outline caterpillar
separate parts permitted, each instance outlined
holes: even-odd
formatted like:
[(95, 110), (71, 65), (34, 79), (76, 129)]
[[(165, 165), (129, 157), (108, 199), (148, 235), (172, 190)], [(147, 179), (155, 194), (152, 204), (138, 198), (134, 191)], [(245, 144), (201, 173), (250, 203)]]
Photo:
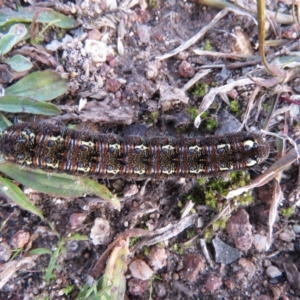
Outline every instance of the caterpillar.
[(94, 134), (87, 131), (79, 131), (71, 130), (58, 123), (54, 125), (38, 122), (32, 123), (20, 123), (9, 127), (0, 134), (0, 153), (7, 160), (17, 164), (49, 171), (68, 173), (74, 175), (87, 175), (102, 178), (123, 178), (139, 180), (147, 178), (166, 179), (174, 177), (206, 177), (218, 176), (223, 172), (252, 168), (256, 165), (262, 163), (268, 156), (270, 151), (268, 142), (259, 134), (242, 132), (204, 137), (184, 137), (180, 138), (168, 137), (144, 137), (133, 135), (123, 138), (114, 134)]

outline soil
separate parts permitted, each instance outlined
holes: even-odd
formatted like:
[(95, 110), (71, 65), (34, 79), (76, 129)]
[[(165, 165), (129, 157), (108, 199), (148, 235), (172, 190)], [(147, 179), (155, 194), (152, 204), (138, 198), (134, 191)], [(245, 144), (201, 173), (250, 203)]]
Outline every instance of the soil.
[[(127, 249), (124, 299), (300, 299), (300, 225), (298, 167), (293, 165), (283, 172), (278, 190), (274, 179), (260, 187), (251, 190), (252, 200), (246, 203), (242, 195), (228, 201), (220, 191), (213, 191), (216, 207), (209, 206), (206, 198), (216, 178), (207, 179), (200, 183), (196, 179), (147, 180), (139, 181), (120, 179), (109, 180), (95, 179), (108, 187), (121, 201), (120, 211), (93, 195), (79, 198), (65, 198), (39, 193), (22, 186), (24, 192), (43, 213), (45, 221), (21, 208), (6, 198), (1, 198), (0, 266), (1, 282), (7, 281), (0, 290), (0, 299), (80, 299), (79, 294), (88, 284), (101, 277), (113, 249), (117, 247)], [(80, 25), (76, 28), (63, 31), (51, 25), (45, 32), (41, 46), (44, 52), (54, 40), (60, 43), (55, 51), (48, 50), (56, 64), (56, 71), (69, 74), (69, 93), (53, 102), (62, 109), (63, 114), (52, 118), (22, 114), (16, 116), (23, 121), (46, 121), (52, 123), (59, 121), (66, 125), (75, 124), (77, 129), (104, 133), (113, 132), (122, 136), (133, 134), (152, 136), (194, 136), (245, 130), (258, 131), (265, 126), (265, 120), (270, 120), (266, 129), (275, 133), (286, 131), (294, 141), (299, 135), (299, 115), (286, 112), (297, 108), (298, 102), (292, 98), (299, 90), (299, 77), (294, 77), (281, 84), (254, 83), (234, 86), (221, 92), (210, 102), (205, 96), (211, 89), (228, 85), (251, 76), (271, 81), (274, 77), (267, 73), (261, 64), (258, 47), (259, 42), (257, 20), (250, 15), (231, 10), (215, 21), (220, 9), (188, 1), (117, 1), (83, 1), (71, 3), (42, 2), (44, 6), (54, 7), (58, 11), (77, 19)], [(299, 49), (298, 32), (291, 24), (278, 23), (274, 18), (269, 18), (267, 40), (284, 40), (273, 47), (266, 47), (266, 54), (270, 63), (275, 63), (272, 59), (290, 55), (291, 51)], [(271, 164), (279, 160), (274, 138), (268, 138), (273, 152), (267, 162), (239, 176), (248, 184), (267, 170)], [(274, 219), (271, 247), (266, 251), (270, 211), (276, 200), (279, 204), (273, 215)], [(279, 2), (277, 8), (273, 2), (267, 9), (290, 15), (290, 3)], [(167, 55), (207, 27), (205, 34), (174, 55)], [(278, 114), (271, 119), (267, 113), (276, 95), (284, 96), (275, 108)], [(30, 251), (46, 247), (52, 254), (33, 255)], [(206, 70), (207, 74), (194, 83), (190, 81)], [(43, 62), (36, 61), (36, 69), (48, 68)], [(50, 275), (46, 273), (51, 263), (56, 265)], [(205, 110), (207, 115), (200, 120), (195, 117)], [(87, 237), (83, 239), (70, 238), (76, 234)], [(198, 55), (196, 50), (214, 52)], [(84, 98), (88, 102), (78, 109)], [(228, 189), (234, 190), (231, 180)], [(225, 176), (220, 176), (220, 181), (226, 181)], [(117, 289), (123, 290), (121, 282)], [(254, 94), (255, 102), (250, 104)]]

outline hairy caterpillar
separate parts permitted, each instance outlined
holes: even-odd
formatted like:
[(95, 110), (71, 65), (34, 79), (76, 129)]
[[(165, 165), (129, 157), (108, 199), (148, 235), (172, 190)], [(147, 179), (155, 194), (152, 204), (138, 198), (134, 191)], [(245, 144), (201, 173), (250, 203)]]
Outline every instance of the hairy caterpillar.
[(88, 175), (103, 178), (116, 178), (120, 177), (138, 180), (149, 178), (194, 177), (213, 176), (218, 176), (221, 172), (225, 172), (243, 169), (248, 169), (263, 162), (269, 156), (269, 145), (261, 135), (254, 133), (246, 133), (242, 132), (204, 137), (175, 138), (171, 137), (152, 137), (148, 138), (134, 135), (125, 138), (112, 134), (93, 134), (86, 131), (79, 131), (71, 130), (59, 124), (36, 123), (21, 123), (8, 127), (0, 136), (0, 151), (3, 157), (8, 161), (33, 168), (37, 168), (49, 171), (63, 172), (75, 175)]

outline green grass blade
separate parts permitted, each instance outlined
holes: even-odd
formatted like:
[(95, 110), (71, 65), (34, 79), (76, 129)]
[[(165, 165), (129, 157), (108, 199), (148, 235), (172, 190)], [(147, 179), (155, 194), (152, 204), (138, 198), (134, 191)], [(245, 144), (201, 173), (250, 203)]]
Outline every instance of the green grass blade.
[(78, 22), (75, 20), (48, 8), (47, 9), (39, 7), (29, 6), (31, 7), (22, 8), (18, 10), (4, 9), (0, 9), (0, 26), (7, 26), (12, 23), (24, 22), (28, 23), (32, 22), (35, 15), (39, 12), (38, 18), (35, 22), (48, 24), (51, 23), (56, 26), (62, 28), (73, 28), (78, 26)]
[(9, 95), (1, 97), (0, 98), (0, 111), (3, 111), (13, 113), (29, 113), (33, 114), (42, 115), (53, 116), (58, 115), (62, 112), (61, 111), (58, 107), (51, 103), (49, 103), (41, 102), (24, 97), (19, 96), (15, 95)]
[(13, 164), (9, 162), (4, 162), (0, 167), (0, 171), (10, 177), (14, 179), (22, 184), (26, 186), (34, 189), (41, 192), (56, 195), (67, 197), (80, 197), (84, 195), (87, 191), (86, 187), (75, 182), (78, 181), (77, 177), (64, 174), (53, 173), (49, 173), (39, 170), (28, 169), (24, 168), (20, 168), (20, 166)]
[(10, 181), (10, 180), (0, 177), (0, 189), (1, 193), (14, 202), (23, 209), (28, 211), (38, 216), (42, 219), (44, 219), (42, 212), (37, 208), (32, 203), (23, 193), (20, 188)]
[(46, 248), (37, 248), (30, 251), (31, 256), (32, 255), (42, 255), (47, 254), (52, 255), (52, 254), (51, 250), (50, 250)]
[(50, 173), (39, 170), (23, 168), (10, 162), (5, 162), (0, 165), (0, 172), (1, 172), (14, 179), (24, 185), (41, 192), (64, 197), (82, 197), (85, 193), (95, 194), (111, 204), (114, 208), (120, 209), (120, 204), (118, 199), (104, 186), (86, 177), (80, 177), (57, 173)]
[(13, 125), (12, 124), (2, 112), (0, 112), (0, 130), (3, 130), (9, 126)]
[(98, 196), (104, 200), (108, 202), (117, 209), (120, 210), (120, 203), (117, 197), (110, 192), (105, 186), (101, 185), (95, 181), (89, 178), (85, 177), (80, 177), (78, 178), (81, 185), (85, 186), (88, 191)]
[(30, 70), (33, 66), (33, 65), (29, 59), (19, 54), (12, 57), (4, 59), (4, 63), (8, 64), (14, 71), (18, 72), (22, 72)]
[(67, 80), (62, 78), (59, 74), (51, 70), (46, 70), (44, 71), (39, 71), (31, 73), (24, 77), (16, 83), (12, 85), (6, 89), (6, 95), (17, 95), (44, 102), (54, 99), (66, 93), (68, 89)]

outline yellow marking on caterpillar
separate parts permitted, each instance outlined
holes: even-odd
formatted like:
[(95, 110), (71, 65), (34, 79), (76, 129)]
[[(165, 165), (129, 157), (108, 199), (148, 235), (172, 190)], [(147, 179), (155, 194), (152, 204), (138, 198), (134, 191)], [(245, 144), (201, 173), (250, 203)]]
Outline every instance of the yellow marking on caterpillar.
[(204, 147), (200, 147), (196, 145), (197, 146), (191, 146), (187, 149), (192, 150), (199, 151), (200, 152), (203, 148)]
[(146, 173), (145, 169), (139, 170), (140, 169), (136, 170), (133, 169), (134, 174), (142, 175)]
[(85, 173), (87, 173), (92, 169), (89, 167), (85, 167), (87, 168), (81, 167), (77, 167), (77, 170)]
[(162, 173), (167, 175), (171, 175), (175, 173), (175, 169), (170, 169), (172, 170), (162, 170)]
[(106, 167), (106, 171), (108, 174), (112, 174), (115, 175), (119, 173), (119, 170), (117, 169), (108, 170)]
[(231, 145), (229, 144), (219, 144), (218, 146), (217, 144), (217, 149), (219, 149), (226, 148), (226, 146), (229, 150), (231, 147)]
[(87, 141), (81, 141), (81, 144), (79, 145), (84, 145), (89, 147), (93, 147), (96, 145), (94, 143), (90, 141), (86, 142)]
[(189, 170), (189, 173), (194, 174), (199, 174), (200, 172), (204, 172), (205, 170), (200, 168), (197, 170)]
[(234, 168), (232, 164), (230, 167), (219, 167), (219, 170), (222, 171), (229, 171), (233, 169)]
[(51, 167), (53, 169), (58, 169), (59, 166), (58, 161), (55, 165), (52, 163), (46, 163), (47, 168), (48, 167)]
[(162, 150), (173, 150), (176, 148), (174, 146), (170, 145), (164, 145), (163, 147), (162, 145)]
[(243, 142), (243, 144), (245, 147), (248, 146), (251, 148), (253, 148), (254, 144), (257, 144), (257, 142), (252, 140), (247, 140)]
[(148, 147), (147, 147), (142, 144), (143, 145), (139, 145), (134, 147), (135, 149), (139, 149), (143, 151), (148, 149)]
[(60, 136), (61, 135), (57, 136), (57, 137), (52, 135), (52, 136), (49, 137), (49, 141), (52, 141), (57, 142), (55, 141), (60, 142), (65, 140)]

